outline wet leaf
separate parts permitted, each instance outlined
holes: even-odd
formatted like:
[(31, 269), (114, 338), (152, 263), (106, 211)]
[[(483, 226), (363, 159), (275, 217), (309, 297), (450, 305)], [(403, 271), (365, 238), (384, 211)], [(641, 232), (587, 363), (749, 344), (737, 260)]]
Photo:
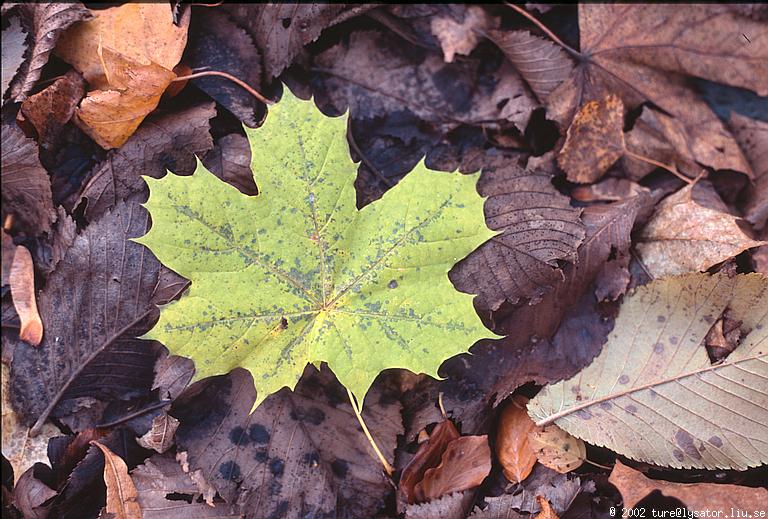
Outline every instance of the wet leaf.
[(55, 220), (55, 213), (52, 199), (50, 177), (40, 163), (36, 144), (33, 139), (26, 138), (20, 129), (15, 125), (2, 124), (2, 168), (2, 192), (3, 212), (13, 213), (25, 230), (32, 235), (50, 231), (51, 225)]
[[(195, 380), (245, 367), (253, 374), (257, 395), (255, 406), (282, 387), (293, 388), (307, 363), (325, 361), (361, 403), (368, 388), (380, 371), (393, 366), (435, 375), (439, 364), (490, 333), (473, 312), (470, 295), (456, 292), (446, 274), (455, 262), (494, 234), (484, 226), (474, 176), (433, 172), (420, 165), (379, 201), (357, 211), (353, 186), (356, 167), (349, 156), (345, 118), (327, 118), (309, 101), (302, 101), (286, 91), (261, 128), (246, 131), (251, 142), (254, 174), (261, 194), (251, 198), (220, 181), (200, 165), (193, 177), (166, 176), (161, 182), (147, 178), (151, 193), (147, 206), (152, 214), (153, 228), (141, 239), (167, 266), (193, 282), (188, 295), (164, 308), (158, 324), (147, 336), (164, 343), (172, 353), (192, 357), (196, 366)], [(204, 350), (196, 346), (201, 339), (208, 345)]]
[(530, 446), (535, 453), (536, 457), (541, 464), (563, 474), (570, 472), (581, 466), (586, 458), (586, 447), (583, 441), (574, 437), (555, 425), (550, 425), (545, 427), (535, 427), (529, 434)]
[(126, 465), (122, 458), (113, 453), (109, 448), (96, 441), (91, 442), (102, 451), (105, 461), (104, 472), (103, 476), (107, 491), (106, 506), (106, 512), (114, 514), (115, 519), (142, 519), (142, 512), (138, 502), (138, 494), (135, 486), (130, 476)]
[(28, 249), (23, 246), (16, 246), (9, 274), (9, 283), (15, 309), (20, 320), (19, 338), (32, 346), (38, 346), (42, 340), (44, 328), (36, 304), (33, 261)]
[(521, 396), (515, 396), (505, 405), (500, 414), (499, 422), (496, 439), (496, 452), (506, 478), (513, 483), (518, 483), (527, 478), (536, 462), (536, 456), (529, 440), (529, 434), (536, 426), (528, 415), (526, 407), (528, 399)]
[(638, 236), (637, 249), (647, 270), (656, 278), (696, 271), (703, 271), (750, 248), (760, 246), (763, 242), (753, 240), (738, 226), (738, 219), (730, 214), (701, 205), (694, 199), (694, 185), (689, 185), (668, 197), (657, 206), (654, 214)]
[(491, 454), (486, 434), (481, 436), (462, 436), (451, 441), (442, 455), (440, 464), (436, 467), (427, 470), (422, 481), (417, 484), (415, 488), (416, 498), (418, 502), (433, 500), (446, 494), (470, 489), (480, 485), (490, 472), (491, 468)]
[(752, 488), (743, 486), (727, 484), (699, 483), (689, 484), (650, 479), (638, 471), (625, 465), (617, 460), (608, 480), (620, 490), (626, 508), (632, 508), (648, 494), (657, 491), (665, 496), (676, 498), (689, 510), (760, 510), (768, 500), (768, 491), (764, 488)]
[(747, 204), (745, 219), (754, 225), (758, 230), (764, 227), (768, 218), (768, 122), (753, 119), (733, 113), (729, 124), (738, 142), (751, 164), (754, 172), (754, 187), (750, 193), (750, 198)]
[[(692, 274), (655, 281), (642, 287), (624, 300), (615, 327), (601, 353), (588, 367), (569, 380), (545, 387), (529, 404), (529, 412), (540, 426), (554, 422), (572, 435), (638, 460), (673, 467), (729, 468), (741, 470), (765, 462), (765, 452), (760, 446), (768, 440), (768, 414), (765, 338), (768, 329), (765, 325), (768, 314), (768, 278), (762, 275)], [(712, 365), (702, 343), (708, 331), (727, 306), (749, 333), (734, 352), (722, 363)]]

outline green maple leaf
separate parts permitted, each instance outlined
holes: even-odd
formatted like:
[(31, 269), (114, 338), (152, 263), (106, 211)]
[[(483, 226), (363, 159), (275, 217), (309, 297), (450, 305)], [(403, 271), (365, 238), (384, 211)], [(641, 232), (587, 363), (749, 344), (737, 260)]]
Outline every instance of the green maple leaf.
[(191, 289), (180, 301), (163, 306), (159, 322), (146, 336), (164, 343), (173, 353), (191, 358), (196, 364), (195, 380), (244, 367), (252, 373), (257, 392), (255, 407), (267, 396), (286, 386), (293, 389), (307, 364), (325, 361), (360, 403), (378, 373), (389, 368), (403, 368), (437, 377), (438, 366), (447, 358), (468, 350), (478, 339), (495, 336), (483, 326), (472, 305), (473, 296), (455, 291), (446, 273), (458, 261), (495, 234), (485, 226), (482, 198), (476, 192), (477, 176), (431, 171), (422, 163), (379, 200), (357, 211), (354, 184), (357, 166), (350, 157), (346, 136), (347, 116), (332, 118), (323, 115), (312, 102), (299, 100), (286, 89), (282, 100), (272, 108), (262, 128), (246, 130), (253, 154), (252, 169), (261, 194), (251, 198), (224, 183), (199, 164), (193, 176), (166, 175), (162, 180), (147, 178), (152, 229), (138, 241), (149, 247), (162, 263), (192, 281)]

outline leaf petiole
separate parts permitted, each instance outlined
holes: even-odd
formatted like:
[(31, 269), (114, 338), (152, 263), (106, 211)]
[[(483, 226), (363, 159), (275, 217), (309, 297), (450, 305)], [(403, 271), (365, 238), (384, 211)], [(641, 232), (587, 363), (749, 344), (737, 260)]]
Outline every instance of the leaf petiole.
[(347, 391), (349, 399), (354, 412), (361, 426), (363, 431), (383, 466), (388, 476), (392, 476), (394, 472), (394, 468), (387, 460), (384, 456), (376, 443), (363, 419), (358, 405), (354, 396), (348, 388)]

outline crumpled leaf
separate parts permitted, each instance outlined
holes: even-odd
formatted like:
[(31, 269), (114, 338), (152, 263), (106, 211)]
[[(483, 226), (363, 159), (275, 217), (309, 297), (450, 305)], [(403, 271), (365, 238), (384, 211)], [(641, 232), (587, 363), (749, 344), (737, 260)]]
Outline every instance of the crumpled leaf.
[(81, 73), (93, 90), (89, 92), (77, 111), (75, 120), (79, 127), (105, 149), (121, 147), (144, 119), (157, 105), (163, 92), (176, 76), (172, 71), (180, 59), (186, 45), (191, 10), (187, 10), (177, 26), (174, 22), (170, 5), (159, 3), (129, 3), (121, 6), (95, 11), (93, 20), (75, 26), (63, 36), (56, 47), (57, 54)]
[(34, 270), (33, 261), (28, 249), (23, 246), (16, 246), (9, 274), (10, 289), (15, 310), (20, 320), (19, 338), (32, 346), (39, 346), (43, 336), (43, 325), (38, 312), (35, 295)]
[[(529, 404), (529, 413), (540, 426), (554, 422), (572, 435), (634, 459), (671, 467), (728, 468), (742, 470), (766, 462), (765, 445), (768, 441), (768, 353), (764, 349), (768, 326), (768, 277), (755, 273), (730, 277), (726, 274), (693, 274), (655, 281), (638, 289), (624, 300), (613, 331), (601, 354), (586, 368), (569, 380), (545, 387)], [(702, 343), (708, 331), (726, 307), (748, 333), (734, 352), (721, 363), (712, 365)]]
[(440, 42), (446, 63), (451, 63), (456, 55), (469, 55), (476, 46), (481, 37), (481, 33), (494, 25), (493, 20), (481, 6), (469, 6), (463, 11), (463, 20), (457, 20), (449, 14), (434, 16), (431, 21), (431, 31)]
[(764, 488), (754, 488), (737, 485), (717, 483), (698, 483), (690, 484), (653, 480), (645, 476), (640, 472), (616, 460), (615, 464), (610, 476), (609, 481), (618, 488), (622, 495), (624, 506), (631, 509), (648, 494), (654, 491), (658, 491), (664, 496), (676, 498), (689, 510), (760, 510), (768, 500), (768, 490)]
[(500, 414), (496, 440), (496, 449), (497, 457), (502, 467), (505, 476), (511, 483), (518, 483), (524, 480), (532, 471), (537, 459), (533, 449), (529, 442), (529, 434), (536, 426), (528, 415), (526, 407), (528, 399), (520, 395), (514, 395), (510, 402), (505, 405)]
[[(30, 45), (31, 49), (27, 58), (21, 66), (11, 85), (11, 97), (16, 101), (24, 101), (28, 94), (40, 77), (43, 67), (47, 64), (50, 54), (65, 31), (75, 23), (91, 19), (93, 14), (79, 2), (60, 3), (52, 2), (50, 3), (20, 3), (12, 7), (17, 9), (26, 28), (31, 35)], [(2, 43), (5, 48), (5, 36)]]
[[(255, 393), (250, 373), (239, 368), (226, 376), (210, 379), (192, 387), (173, 407), (182, 424), (177, 432), (177, 449), (187, 451), (190, 471), (199, 470), (228, 503), (240, 503), (245, 511), (259, 510), (261, 515), (295, 517), (308, 510), (313, 510), (318, 516), (371, 518), (383, 505), (386, 492), (391, 488), (365, 436), (361, 433), (346, 392), (325, 366), (320, 372), (309, 365), (295, 391), (283, 390), (269, 397), (251, 414)], [(391, 463), (397, 435), (402, 433), (400, 418), (401, 406), (389, 386), (376, 384), (369, 394), (363, 417), (381, 450)], [(300, 493), (296, 488), (297, 481), (312, 481)]]
[(583, 441), (574, 437), (555, 425), (550, 425), (545, 427), (535, 427), (529, 434), (530, 447), (535, 451), (536, 457), (541, 464), (563, 474), (574, 470), (581, 466), (586, 458), (586, 447)]
[(415, 492), (419, 501), (430, 501), (446, 494), (470, 489), (480, 485), (490, 472), (491, 468), (491, 455), (487, 435), (479, 436), (462, 436), (451, 441), (442, 455), (440, 464), (436, 467), (426, 470), (423, 480), (416, 485)]
[(548, 97), (548, 116), (566, 127), (584, 102), (600, 99), (611, 93), (618, 95), (629, 111), (648, 100), (675, 118), (696, 161), (712, 168), (749, 172), (749, 166), (735, 142), (712, 111), (684, 82), (683, 74), (750, 89), (761, 95), (768, 95), (768, 88), (760, 78), (767, 76), (768, 48), (764, 45), (745, 45), (744, 40), (731, 36), (744, 34), (754, 41), (764, 29), (762, 22), (741, 17), (724, 5), (702, 4), (683, 11), (672, 5), (585, 4), (579, 8), (580, 47), (583, 58), (574, 69), (570, 78)]
[(151, 194), (147, 205), (154, 221), (151, 231), (139, 241), (153, 250), (165, 265), (193, 282), (188, 295), (164, 308), (158, 323), (148, 335), (166, 345), (172, 353), (193, 358), (196, 366), (195, 380), (244, 367), (252, 372), (257, 391), (255, 406), (282, 387), (294, 387), (307, 363), (325, 361), (360, 403), (374, 378), (385, 368), (398, 367), (435, 375), (440, 363), (490, 334), (473, 311), (470, 295), (456, 292), (446, 274), (456, 261), (494, 234), (483, 224), (474, 176), (434, 172), (421, 165), (376, 202), (357, 212), (353, 184), (357, 168), (350, 158), (346, 136), (346, 118), (327, 118), (309, 101), (301, 101), (286, 90), (282, 101), (272, 108), (263, 127), (247, 131), (253, 152), (252, 166), (261, 194), (249, 198), (200, 167), (192, 177), (166, 176), (161, 182), (147, 178)]
[(558, 156), (558, 164), (567, 174), (568, 181), (580, 183), (590, 183), (598, 180), (625, 153), (623, 127), (624, 105), (616, 95), (608, 95), (603, 99), (589, 102), (582, 106), (567, 131), (566, 140)]
[(759, 230), (764, 227), (768, 218), (768, 122), (758, 120), (732, 113), (729, 125), (742, 149), (753, 167), (755, 184), (746, 207), (745, 219), (754, 225), (755, 229)]
[(335, 110), (342, 113), (348, 106), (354, 119), (368, 119), (407, 109), (421, 119), (439, 126), (444, 133), (464, 124), (478, 126), (497, 125), (513, 125), (521, 130), (526, 127), (531, 113), (537, 104), (509, 63), (504, 63), (484, 81), (479, 82), (480, 60), (472, 60), (446, 64), (438, 53), (414, 52), (414, 47), (374, 31), (357, 31), (350, 35), (349, 45), (338, 44), (315, 57), (315, 67), (325, 74), (322, 93), (329, 97)]
[(747, 249), (762, 245), (764, 242), (753, 240), (739, 227), (737, 218), (727, 213), (701, 205), (694, 200), (693, 193), (694, 185), (688, 185), (659, 203), (653, 216), (638, 235), (637, 249), (647, 270), (654, 276), (658, 278), (695, 271), (703, 271), (718, 263), (735, 256)]
[(139, 438), (137, 438), (137, 443), (144, 448), (154, 450), (160, 454), (166, 451), (174, 444), (174, 436), (179, 424), (178, 420), (164, 412), (153, 419), (151, 427), (149, 431)]
[(2, 124), (2, 149), (1, 168), (3, 213), (13, 213), (25, 229), (32, 235), (49, 232), (56, 216), (53, 205), (49, 175), (39, 162), (37, 145), (33, 139), (27, 138), (15, 124)]
[(118, 150), (110, 152), (105, 160), (96, 169), (80, 193), (80, 200), (87, 198), (86, 217), (93, 222), (121, 201), (137, 193), (146, 192), (147, 188), (140, 176), (145, 175), (158, 178), (166, 174), (167, 168), (179, 174), (190, 174), (194, 169), (196, 164), (194, 156), (203, 154), (212, 148), (209, 120), (216, 115), (214, 103), (206, 103), (187, 108), (176, 113), (157, 117), (151, 116), (143, 126)]
[(465, 519), (475, 497), (471, 491), (464, 491), (451, 493), (434, 500), (428, 502), (409, 505), (405, 511), (405, 519), (432, 519), (436, 518), (445, 519)]
[(459, 290), (478, 293), (475, 304), (481, 308), (495, 310), (505, 301), (513, 304), (527, 298), (534, 305), (563, 276), (557, 261), (573, 262), (576, 257), (576, 250), (586, 234), (579, 218), (580, 210), (570, 206), (568, 197), (560, 195), (551, 183), (551, 176), (543, 171), (524, 169), (500, 155), (484, 165), (478, 187), (479, 194), (488, 197), (485, 203), (486, 222), (491, 229), (503, 231), (472, 253), (451, 271), (451, 279)]
[(0, 92), (0, 99), (4, 98), (7, 90), (22, 64), (27, 47), (26, 43), (27, 33), (22, 26), (19, 17), (15, 16), (9, 18), (8, 28), (2, 30), (2, 57), (0, 66), (2, 70)]
[(514, 66), (541, 102), (546, 101), (550, 93), (568, 78), (574, 66), (573, 62), (561, 47), (547, 39), (533, 34), (527, 31), (488, 31), (488, 36), (495, 43)]
[[(199, 491), (197, 486), (189, 474), (185, 473), (179, 463), (172, 458), (155, 454), (150, 458), (131, 472), (131, 477), (138, 493), (138, 503), (142, 510), (142, 519), (186, 519), (213, 518), (230, 519), (243, 518), (244, 514), (238, 514), (236, 506), (218, 502), (214, 506), (210, 506), (204, 502), (198, 502)], [(180, 495), (192, 499), (170, 500), (168, 496), (174, 497)]]
[[(78, 235), (65, 257), (49, 277), (45, 287), (38, 295), (38, 304), (46, 333), (39, 348), (16, 348), (11, 368), (14, 406), (27, 424), (42, 420), (53, 411), (56, 417), (67, 413), (67, 406), (56, 407), (60, 400), (74, 399), (80, 396), (128, 398), (137, 393), (147, 392), (152, 380), (152, 373), (157, 346), (130, 338), (144, 331), (140, 325), (154, 311), (153, 294), (158, 284), (160, 264), (145, 248), (126, 240), (144, 233), (149, 220), (146, 211), (134, 203), (123, 202)], [(101, 355), (109, 347), (108, 357)]]
[(401, 503), (413, 504), (418, 499), (424, 501), (423, 496), (417, 495), (416, 487), (423, 479), (426, 471), (437, 466), (440, 462), (443, 453), (451, 442), (461, 436), (451, 420), (445, 419), (436, 425), (428, 439), (422, 443), (414, 456), (402, 470), (398, 487), (398, 498)]
[(103, 477), (106, 485), (106, 512), (114, 515), (115, 519), (142, 519), (142, 511), (138, 503), (138, 493), (129, 474), (125, 461), (119, 456), (115, 454), (107, 447), (96, 441), (91, 442), (102, 451), (105, 460)]
[(38, 519), (47, 517), (49, 515), (46, 507), (42, 506), (48, 500), (57, 495), (57, 492), (46, 485), (34, 476), (34, 468), (30, 467), (18, 478), (13, 489), (13, 506), (21, 512), (24, 518)]
[(47, 448), (49, 439), (62, 433), (52, 423), (46, 423), (37, 436), (31, 438), (28, 434), (29, 428), (22, 423), (12, 406), (10, 397), (11, 393), (9, 367), (3, 361), (1, 378), (2, 390), (2, 454), (9, 462), (13, 468), (14, 482), (18, 482), (23, 473), (37, 462), (48, 463)]

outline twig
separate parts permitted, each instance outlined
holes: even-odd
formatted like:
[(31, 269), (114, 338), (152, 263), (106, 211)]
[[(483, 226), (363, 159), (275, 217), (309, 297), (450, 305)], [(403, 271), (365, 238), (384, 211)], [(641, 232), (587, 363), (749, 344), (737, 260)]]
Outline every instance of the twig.
[(525, 17), (533, 23), (556, 43), (569, 53), (578, 58), (582, 58), (582, 54), (566, 44), (540, 21), (524, 9), (514, 4), (505, 1), (505, 5), (506, 5)]
[(391, 477), (394, 472), (394, 468), (387, 460), (384, 456), (376, 443), (363, 419), (358, 405), (354, 396), (348, 388), (347, 391), (349, 399), (354, 412), (361, 426), (363, 431), (383, 466), (387, 474)]
[(604, 465), (594, 462), (590, 460), (585, 457), (584, 459), (583, 457), (583, 461), (591, 465), (608, 470), (612, 470), (613, 467)]
[(349, 122), (347, 130), (347, 137), (350, 145), (357, 155), (359, 155), (362, 161), (374, 174), (381, 181), (389, 188), (393, 187), (394, 185), (391, 180), (387, 178), (370, 162), (365, 154), (360, 149), (355, 140), (351, 130), (351, 122)]
[(438, 395), (438, 403), (443, 419), (447, 419), (447, 415), (443, 404), (443, 392), (439, 392)]
[(183, 81), (200, 77), (213, 76), (217, 76), (225, 78), (237, 84), (248, 92), (260, 101), (268, 105), (273, 105), (274, 101), (267, 99), (263, 95), (241, 80), (225, 72), (215, 71), (205, 71), (178, 77), (171, 81), (174, 82)]
[(123, 423), (146, 413), (166, 406), (170, 404), (172, 400), (164, 400), (124, 416), (116, 420), (114, 420), (105, 424), (100, 424), (95, 427), (97, 428), (108, 428)]
[(688, 184), (692, 184), (696, 182), (696, 180), (692, 180), (678, 172), (675, 165), (670, 166), (661, 162), (649, 158), (642, 155), (637, 154), (625, 148), (624, 150), (626, 155), (637, 160), (647, 163), (666, 170)]

